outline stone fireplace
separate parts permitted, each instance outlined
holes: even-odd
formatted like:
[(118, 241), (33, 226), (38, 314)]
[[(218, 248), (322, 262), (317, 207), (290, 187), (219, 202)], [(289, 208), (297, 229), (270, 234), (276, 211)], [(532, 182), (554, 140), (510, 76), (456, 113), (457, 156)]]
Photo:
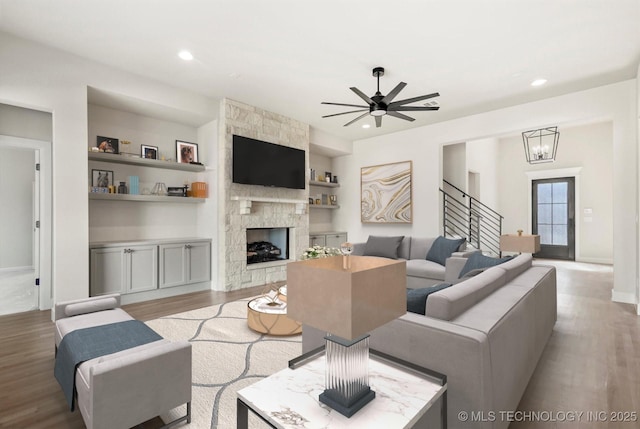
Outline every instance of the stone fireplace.
[[(225, 98), (221, 103), (218, 145), (218, 204), (220, 220), (218, 238), (218, 276), (217, 287), (221, 290), (234, 290), (286, 280), (287, 263), (298, 258), (309, 245), (309, 220), (306, 212), (309, 189), (289, 189), (232, 183), (232, 135), (238, 135), (304, 150), (307, 155), (306, 164), (308, 168), (309, 132), (308, 125), (280, 115)], [(280, 249), (282, 259), (248, 264), (247, 245), (256, 241), (269, 242)], [(284, 229), (289, 232), (284, 239), (268, 234), (271, 229)], [(258, 234), (258, 238), (252, 237), (253, 231)]]

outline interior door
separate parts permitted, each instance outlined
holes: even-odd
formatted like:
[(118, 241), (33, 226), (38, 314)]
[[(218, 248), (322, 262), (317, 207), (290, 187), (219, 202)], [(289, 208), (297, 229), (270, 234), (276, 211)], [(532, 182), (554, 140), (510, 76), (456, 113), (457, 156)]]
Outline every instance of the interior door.
[(532, 181), (532, 233), (540, 235), (541, 250), (534, 255), (540, 258), (575, 260), (575, 180), (572, 176), (565, 178), (560, 178), (536, 180)]

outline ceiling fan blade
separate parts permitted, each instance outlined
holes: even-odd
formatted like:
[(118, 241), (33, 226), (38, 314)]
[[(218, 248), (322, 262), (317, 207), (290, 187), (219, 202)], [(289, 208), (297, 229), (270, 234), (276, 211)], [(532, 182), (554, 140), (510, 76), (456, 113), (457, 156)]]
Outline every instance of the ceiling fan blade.
[(366, 111), (365, 113), (352, 120), (344, 125), (345, 127), (350, 125), (355, 122), (369, 115), (368, 111), (367, 113)]
[(370, 106), (366, 106), (351, 104), (336, 103), (328, 102), (321, 102), (321, 104), (330, 105), (343, 106), (350, 107), (354, 107), (367, 108)]
[(325, 118), (337, 116), (347, 114), (366, 111), (370, 110), (368, 109), (362, 109), (360, 110), (356, 110), (339, 113), (322, 116), (322, 118)]
[(376, 126), (377, 128), (381, 127), (382, 123), (382, 116), (376, 116), (375, 119)]
[(395, 111), (387, 111), (387, 115), (402, 119), (409, 121), (414, 121), (415, 119), (401, 113), (399, 113)]
[(374, 101), (356, 87), (349, 88), (361, 98), (369, 104), (374, 104)]
[(388, 107), (388, 111), (434, 111), (439, 110), (440, 107), (430, 106), (391, 106), (393, 107)]
[(433, 98), (439, 96), (440, 94), (438, 92), (426, 95), (407, 99), (395, 102), (389, 104), (389, 107), (402, 105), (424, 100), (431, 98)]
[(406, 83), (401, 81), (398, 85), (383, 98), (382, 102), (386, 104), (389, 104), (398, 94), (406, 85)]

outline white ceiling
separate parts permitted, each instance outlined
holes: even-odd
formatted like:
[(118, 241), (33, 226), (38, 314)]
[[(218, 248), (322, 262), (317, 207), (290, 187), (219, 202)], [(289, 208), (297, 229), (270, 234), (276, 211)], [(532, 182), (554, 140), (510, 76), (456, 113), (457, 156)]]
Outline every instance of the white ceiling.
[[(636, 77), (640, 56), (640, 0), (385, 0), (0, 0), (0, 30), (212, 97), (227, 97), (300, 120), (328, 133), (351, 140), (374, 136)], [(413, 123), (385, 116), (382, 129), (376, 129), (371, 116), (347, 127), (342, 126), (358, 114), (324, 119), (320, 116), (352, 109), (321, 105), (321, 101), (362, 104), (349, 87), (354, 86), (373, 96), (376, 83), (370, 72), (374, 66), (385, 66), (386, 74), (381, 79), (381, 93), (389, 92), (401, 80), (408, 84), (396, 100), (440, 91), (439, 112), (409, 112), (417, 120)], [(196, 60), (186, 63), (175, 55), (183, 48), (193, 52)], [(541, 76), (549, 80), (545, 87), (533, 88), (528, 83)], [(362, 123), (371, 123), (371, 129), (362, 129)]]

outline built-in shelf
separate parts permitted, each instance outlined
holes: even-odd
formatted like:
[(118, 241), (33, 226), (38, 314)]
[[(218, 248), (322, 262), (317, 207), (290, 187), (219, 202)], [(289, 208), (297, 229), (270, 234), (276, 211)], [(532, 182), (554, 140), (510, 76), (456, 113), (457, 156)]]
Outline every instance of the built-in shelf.
[(341, 207), (338, 205), (317, 204), (316, 204), (309, 204), (310, 209), (311, 208), (318, 209), (337, 209)]
[(130, 194), (96, 193), (89, 192), (89, 200), (125, 201), (138, 202), (159, 202), (185, 204), (190, 204), (203, 203), (207, 200), (204, 198), (182, 197), (159, 196), (155, 195), (134, 195)]
[(335, 188), (340, 186), (340, 184), (339, 183), (335, 183), (319, 181), (309, 181), (309, 185), (314, 186), (324, 187)]
[(180, 163), (169, 161), (164, 161), (131, 156), (124, 154), (114, 154), (99, 152), (90, 152), (88, 154), (88, 160), (97, 161), (133, 165), (156, 168), (176, 170), (192, 172), (202, 172), (206, 170), (204, 165)]

